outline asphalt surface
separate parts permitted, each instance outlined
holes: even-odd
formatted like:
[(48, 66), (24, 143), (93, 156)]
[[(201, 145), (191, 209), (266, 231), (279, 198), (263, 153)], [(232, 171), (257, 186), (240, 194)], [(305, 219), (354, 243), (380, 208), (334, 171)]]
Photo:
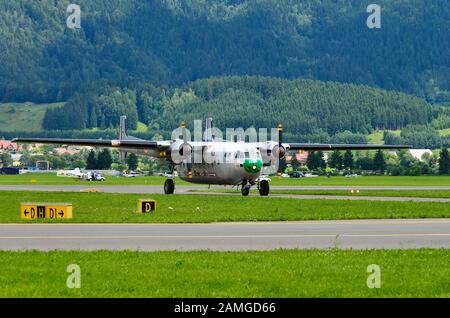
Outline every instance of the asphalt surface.
[(450, 219), (404, 219), (402, 220), (364, 220), (330, 221), (274, 222), (246, 222), (199, 224), (0, 224), (0, 250), (19, 250), (26, 249), (49, 250), (142, 250), (147, 251), (172, 250), (264, 250), (280, 248), (295, 249), (325, 248), (356, 249), (367, 249), (450, 248)]
[[(450, 190), (450, 187), (442, 186), (425, 186), (421, 187), (415, 186), (399, 186), (395, 187), (367, 186), (356, 186), (352, 187), (346, 186), (271, 186), (271, 190), (356, 190), (390, 190), (399, 191), (399, 197), (361, 196), (348, 196), (342, 195), (338, 196), (324, 195), (302, 195), (280, 194), (270, 194), (271, 197), (275, 197), (301, 199), (353, 200), (376, 201), (403, 201), (426, 202), (450, 202), (450, 199), (444, 198), (427, 198), (405, 197), (401, 197), (401, 191), (412, 190)], [(0, 185), (0, 191), (38, 191), (61, 192), (78, 192), (85, 191), (89, 189), (95, 189), (101, 192), (111, 193), (148, 194), (163, 194), (163, 187), (159, 185), (104, 185), (93, 183), (92, 186), (86, 185)], [(193, 190), (199, 191), (208, 189), (208, 186), (181, 185), (176, 187), (175, 194), (181, 194), (219, 196), (226, 196), (241, 195), (239, 191), (235, 193), (199, 192), (189, 192)], [(221, 186), (212, 186), (211, 189), (231, 189)], [(256, 193), (251, 195), (260, 196)]]
[[(163, 193), (163, 185), (103, 185), (100, 183), (93, 183), (88, 185), (0, 185), (0, 191), (21, 191), (25, 190), (30, 191), (51, 191), (74, 192), (78, 192), (85, 189), (92, 188), (98, 189), (103, 192), (118, 193), (139, 193), (143, 194), (150, 193)], [(271, 186), (270, 188), (274, 190), (357, 190), (392, 190), (397, 191), (420, 190), (450, 190), (450, 186)], [(209, 186), (201, 185), (176, 185), (175, 192), (178, 193), (184, 193), (193, 190), (207, 190)], [(231, 189), (231, 187), (212, 185), (210, 189), (217, 189), (222, 190), (227, 189)]]

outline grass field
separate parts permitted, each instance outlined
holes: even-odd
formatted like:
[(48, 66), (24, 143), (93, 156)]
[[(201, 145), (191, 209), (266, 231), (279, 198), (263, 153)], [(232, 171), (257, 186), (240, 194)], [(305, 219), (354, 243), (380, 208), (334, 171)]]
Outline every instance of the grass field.
[[(55, 174), (45, 173), (46, 174), (38, 173), (26, 173), (19, 175), (0, 175), (0, 184), (7, 185), (15, 185), (13, 184), (21, 185), (25, 184), (30, 185), (85, 185), (89, 186), (104, 185), (159, 185), (163, 186), (165, 179), (164, 177), (154, 176), (146, 177), (148, 176), (130, 178), (115, 176), (105, 176), (105, 182), (92, 182), (80, 180), (76, 178), (66, 177), (59, 177)], [(190, 184), (177, 178), (176, 183), (179, 184)]]
[[(253, 252), (108, 252), (0, 252), (0, 297), (450, 297), (450, 268), (448, 264), (448, 250), (401, 250), (345, 251), (332, 249), (323, 251), (313, 250), (284, 250)], [(69, 274), (65, 270), (70, 263), (80, 265), (81, 289), (68, 289), (66, 283)], [(367, 266), (375, 263), (381, 268), (381, 288), (367, 288)]]
[(45, 104), (36, 104), (14, 103), (5, 103), (0, 105), (0, 130), (5, 132), (14, 131), (37, 131), (42, 130), (42, 122), (46, 109), (63, 105), (63, 103)]
[[(307, 178), (283, 178), (275, 176), (271, 178), (271, 185), (296, 186), (314, 186), (318, 185), (331, 186), (424, 186), (450, 186), (450, 176), (360, 176), (356, 178), (346, 178), (341, 176), (337, 176), (329, 178), (325, 177)], [(156, 176), (128, 178), (122, 177), (106, 177), (106, 182), (89, 182), (67, 177), (58, 177), (54, 174), (26, 173), (26, 174), (7, 176), (9, 175), (0, 175), (0, 184), (7, 185), (19, 184), (54, 185), (64, 185), (62, 184), (72, 185), (159, 185), (163, 186), (165, 178)], [(193, 184), (177, 179), (176, 184), (182, 185)]]
[[(286, 190), (282, 189), (272, 189), (269, 194), (307, 195), (316, 195), (339, 196), (352, 196), (361, 197), (368, 196), (391, 197), (406, 197), (429, 198), (450, 198), (450, 190), (404, 190), (400, 191), (388, 190), (356, 190), (339, 190), (308, 190), (290, 189)], [(231, 189), (223, 190), (217, 189), (209, 190), (205, 190), (189, 190), (189, 192), (204, 192), (227, 193), (240, 193), (236, 190), (229, 190)], [(251, 193), (257, 194), (257, 189), (252, 189)]]
[[(28, 222), (62, 222), (51, 220), (20, 221), (20, 202), (72, 202), (74, 211), (74, 218), (63, 222), (120, 223), (124, 222), (129, 223), (194, 223), (240, 221), (272, 221), (305, 220), (358, 219), (397, 218), (443, 218), (450, 217), (450, 204), (446, 203), (424, 202), (392, 202), (370, 201), (324, 200), (303, 200), (283, 198), (251, 196), (247, 197), (238, 196), (160, 195), (113, 194), (107, 193), (72, 193), (50, 192), (30, 192), (0, 191), (0, 222), (5, 223)], [(135, 213), (138, 198), (150, 198), (156, 200), (157, 210), (154, 214), (141, 214)]]
[(345, 190), (272, 190), (271, 193), (276, 194), (283, 194), (306, 195), (319, 195), (342, 196), (355, 196), (359, 197), (368, 196), (391, 197), (407, 197), (430, 198), (450, 198), (450, 190), (404, 190), (400, 191), (384, 190), (357, 190), (360, 192)]
[(355, 178), (348, 178), (340, 176), (336, 176), (329, 178), (325, 177), (305, 178), (280, 178), (276, 176), (272, 178), (271, 185), (284, 185), (288, 186), (290, 185), (309, 186), (307, 185), (316, 186), (360, 186), (450, 186), (450, 176), (359, 176)]
[[(383, 130), (377, 130), (367, 136), (367, 140), (369, 144), (384, 144), (383, 136), (384, 132)], [(400, 130), (388, 130), (389, 132), (394, 134), (398, 136), (400, 136)]]

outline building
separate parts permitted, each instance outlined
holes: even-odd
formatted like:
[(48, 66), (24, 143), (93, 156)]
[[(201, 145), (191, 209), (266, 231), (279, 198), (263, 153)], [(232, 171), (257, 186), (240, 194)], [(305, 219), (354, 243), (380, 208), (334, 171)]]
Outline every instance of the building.
[(72, 155), (78, 154), (82, 151), (78, 148), (79, 149), (75, 149), (70, 147), (59, 147), (54, 149), (53, 152), (59, 155), (67, 154)]
[[(300, 164), (301, 165), (305, 165), (308, 157), (308, 152), (303, 151), (299, 151), (301, 152), (295, 153), (295, 155), (297, 160)], [(290, 165), (293, 158), (293, 155), (287, 155), (286, 158), (286, 164)]]
[(423, 155), (426, 154), (432, 155), (432, 151), (429, 149), (410, 149), (409, 152), (414, 158), (418, 160), (423, 161)]
[(12, 152), (16, 152), (19, 150), (19, 146), (17, 144), (7, 140), (0, 140), (0, 150), (8, 151)]

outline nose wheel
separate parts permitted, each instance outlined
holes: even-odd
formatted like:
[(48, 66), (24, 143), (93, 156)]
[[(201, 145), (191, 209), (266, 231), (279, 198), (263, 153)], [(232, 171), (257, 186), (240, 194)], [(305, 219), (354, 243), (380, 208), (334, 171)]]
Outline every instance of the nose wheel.
[(241, 194), (244, 196), (248, 196), (251, 188), (251, 183), (250, 185), (246, 179), (243, 179), (242, 182), (241, 187), (242, 185), (241, 190)]
[(243, 196), (248, 196), (250, 191), (251, 185), (249, 184), (245, 184), (247, 185), (243, 185), (241, 189), (241, 192)]
[(173, 194), (175, 189), (175, 184), (173, 179), (166, 179), (164, 185), (164, 193), (167, 194)]

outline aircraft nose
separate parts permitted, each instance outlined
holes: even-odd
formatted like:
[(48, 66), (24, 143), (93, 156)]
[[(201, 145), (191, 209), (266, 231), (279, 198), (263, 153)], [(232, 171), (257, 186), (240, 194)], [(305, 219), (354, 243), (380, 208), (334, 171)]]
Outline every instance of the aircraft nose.
[(260, 171), (261, 171), (262, 165), (262, 160), (260, 159), (245, 159), (243, 166), (244, 170), (249, 173), (256, 173)]

